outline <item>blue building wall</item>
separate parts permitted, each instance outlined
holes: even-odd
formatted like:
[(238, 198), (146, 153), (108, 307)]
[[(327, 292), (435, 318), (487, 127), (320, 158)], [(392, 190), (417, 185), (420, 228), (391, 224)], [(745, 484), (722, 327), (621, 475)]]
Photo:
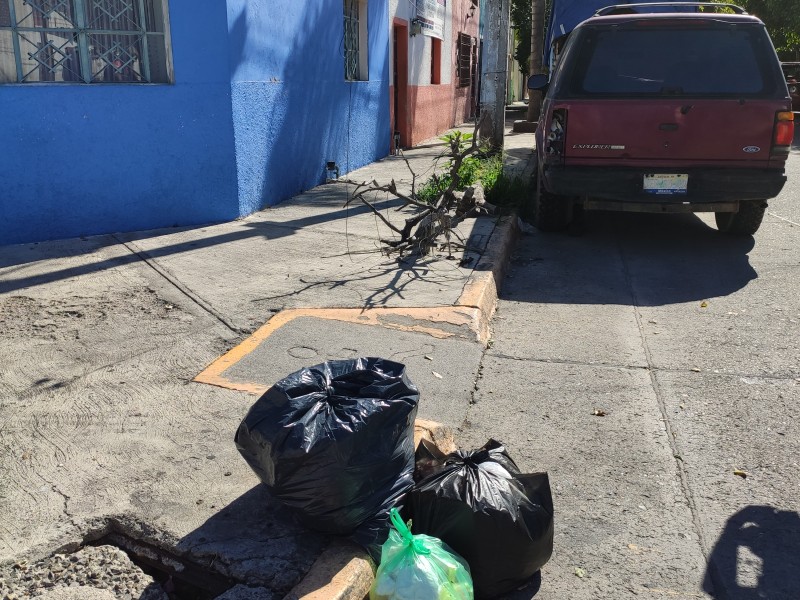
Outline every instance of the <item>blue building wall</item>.
[(343, 51), (343, 0), (227, 0), (231, 43), (232, 97), (239, 185), (239, 212), (244, 215), (265, 206), (274, 204), (325, 181), (325, 161), (336, 161), (344, 173), (387, 155), (389, 151), (389, 45), (388, 0), (370, 0), (368, 4), (369, 62), (369, 81), (345, 82)]
[(324, 182), (326, 161), (337, 161), (343, 173), (383, 157), (389, 152), (388, 43), (388, 0), (369, 0), (369, 82), (344, 81), (342, 0), (230, 0), (226, 3), (169, 0), (174, 81), (173, 85), (77, 84), (36, 84), (0, 85), (0, 245), (114, 232), (199, 224), (235, 219)]
[(170, 0), (171, 35), (175, 78), (174, 85), (72, 84), (0, 85), (0, 244), (5, 244), (176, 225), (189, 225), (238, 217), (237, 191), (225, 4), (187, 0)]

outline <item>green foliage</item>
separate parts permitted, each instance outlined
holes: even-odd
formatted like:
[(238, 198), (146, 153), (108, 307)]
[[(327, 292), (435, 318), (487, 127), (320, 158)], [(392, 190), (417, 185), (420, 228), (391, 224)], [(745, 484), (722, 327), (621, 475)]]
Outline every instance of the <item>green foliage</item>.
[(501, 176), (503, 171), (503, 160), (501, 154), (496, 154), (487, 158), (482, 162), (480, 170), (476, 174), (475, 181), (480, 180), (486, 192), (494, 188), (497, 182)]
[[(515, 30), (514, 37), (515, 46), (513, 56), (519, 65), (520, 70), (527, 75), (530, 71), (531, 44), (532, 32), (532, 0), (511, 0), (511, 22)], [(545, 0), (545, 9), (543, 29), (539, 34), (544, 37), (545, 33), (544, 29), (545, 25), (548, 21), (552, 4), (552, 0)]]
[(472, 142), (474, 134), (456, 130), (439, 137), (440, 140), (444, 141), (451, 150), (452, 151), (461, 152), (465, 150), (468, 144)]
[(514, 37), (515, 41), (514, 57), (523, 73), (528, 74), (530, 70), (531, 39), (532, 19), (531, 0), (511, 0), (511, 21), (515, 29), (515, 33)]
[(761, 19), (765, 24), (780, 57), (784, 60), (800, 60), (800, 10), (798, 10), (797, 0), (732, 0), (734, 4), (740, 5), (749, 13)]
[[(486, 152), (465, 156), (458, 169), (459, 184), (457, 189), (461, 191), (481, 181), (487, 202), (506, 209), (519, 209), (525, 204), (530, 192), (530, 183), (520, 178), (511, 179), (503, 173), (503, 154)], [(444, 173), (434, 175), (419, 188), (416, 193), (417, 200), (433, 206), (452, 183), (453, 159), (446, 164)], [(455, 131), (439, 138), (447, 143), (451, 151), (456, 147), (460, 153), (467, 144), (472, 142), (473, 135)]]
[(441, 175), (441, 176), (434, 174), (424, 185), (417, 190), (417, 199), (424, 203), (433, 205), (437, 199), (449, 185), (451, 181), (449, 174)]
[(512, 179), (501, 173), (492, 187), (487, 193), (486, 201), (502, 209), (509, 210), (516, 210), (521, 213), (524, 212), (524, 208), (531, 192), (531, 186), (530, 182), (522, 178), (517, 177)]
[[(459, 178), (459, 189), (463, 190), (480, 180), (487, 194), (495, 186), (502, 172), (502, 155), (497, 154), (489, 156), (482, 156), (471, 155), (466, 157), (461, 164), (458, 172)], [(433, 175), (417, 192), (417, 196), (420, 201), (431, 204), (452, 184), (452, 177), (449, 170), (440, 175)], [(471, 134), (465, 134), (472, 138)], [(452, 163), (448, 163), (448, 169)]]

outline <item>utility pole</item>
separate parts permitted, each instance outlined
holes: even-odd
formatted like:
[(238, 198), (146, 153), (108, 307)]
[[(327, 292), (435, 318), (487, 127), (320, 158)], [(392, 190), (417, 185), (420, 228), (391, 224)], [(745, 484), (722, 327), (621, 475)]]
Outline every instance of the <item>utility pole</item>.
[[(544, 39), (544, 24), (545, 0), (532, 0), (531, 54), (530, 61), (530, 76), (544, 73), (542, 66)], [(527, 113), (527, 121), (532, 122), (538, 121), (541, 112), (542, 96), (542, 92), (538, 90), (529, 90), (529, 101)]]
[(481, 139), (488, 140), (495, 149), (502, 149), (504, 144), (505, 106), (508, 71), (508, 46), (510, 11), (510, 0), (486, 0), (483, 16), (485, 21), (481, 70), (480, 112), (481, 126), (478, 133)]

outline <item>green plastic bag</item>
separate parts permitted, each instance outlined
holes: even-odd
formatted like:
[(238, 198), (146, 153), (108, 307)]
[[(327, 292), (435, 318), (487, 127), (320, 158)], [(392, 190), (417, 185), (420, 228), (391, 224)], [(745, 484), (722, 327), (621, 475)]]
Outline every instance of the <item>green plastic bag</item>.
[(413, 535), (400, 516), (397, 510), (393, 508), (390, 512), (391, 521), (394, 526), (381, 550), (381, 562), (370, 592), (370, 600), (473, 600), (473, 587), (469, 567), (466, 562), (438, 538), (425, 535)]

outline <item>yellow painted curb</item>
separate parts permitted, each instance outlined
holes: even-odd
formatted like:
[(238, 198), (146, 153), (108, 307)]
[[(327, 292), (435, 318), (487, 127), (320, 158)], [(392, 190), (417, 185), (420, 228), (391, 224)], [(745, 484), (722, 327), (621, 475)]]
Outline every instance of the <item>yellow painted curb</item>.
[[(485, 254), (474, 270), (455, 306), (435, 309), (303, 310), (285, 311), (276, 315), (249, 339), (258, 338), (252, 346), (242, 344), (214, 363), (195, 380), (206, 374), (205, 382), (219, 385), (224, 379), (221, 374), (231, 363), (226, 358), (238, 360), (279, 327), (299, 316), (310, 316), (385, 325), (380, 322), (380, 310), (386, 311), (384, 315), (392, 313), (423, 318), (432, 311), (438, 318), (432, 320), (450, 322), (442, 317), (454, 310), (461, 316), (470, 315), (469, 326), (483, 344), (489, 340), (489, 323), (497, 305), (498, 291), (519, 233), (516, 216), (513, 215), (497, 225)], [(358, 547), (336, 544), (323, 552), (303, 579), (283, 600), (365, 600), (374, 579), (373, 565), (366, 553)], [(415, 423), (415, 448), (423, 438), (432, 441), (446, 454), (457, 449), (452, 430), (438, 423), (419, 419)], [(434, 327), (428, 333), (438, 330)]]
[(424, 333), (442, 339), (457, 336), (459, 328), (474, 332), (479, 329), (482, 318), (479, 310), (473, 307), (448, 306), (446, 307), (396, 308), (379, 307), (366, 309), (345, 308), (333, 309), (287, 309), (274, 316), (247, 339), (214, 361), (193, 379), (197, 382), (259, 395), (268, 390), (268, 386), (229, 380), (223, 373), (254, 350), (275, 331), (293, 320), (303, 317), (309, 317), (369, 325), (378, 325), (386, 328)]
[(194, 378), (195, 382), (207, 384), (257, 395), (263, 394), (269, 387), (260, 384), (232, 381), (223, 375), (227, 370), (255, 349), (279, 328), (298, 318), (308, 317), (384, 327), (397, 330), (424, 333), (440, 339), (464, 335), (460, 331), (465, 329), (473, 333), (477, 341), (486, 344), (489, 338), (489, 324), (497, 304), (498, 289), (518, 234), (517, 218), (513, 215), (498, 223), (492, 234), (486, 251), (466, 283), (461, 295), (454, 306), (402, 308), (388, 307), (356, 308), (319, 308), (287, 309), (277, 314), (245, 340), (209, 365)]
[(489, 324), (496, 308), (499, 290), (507, 269), (510, 257), (519, 235), (517, 216), (512, 214), (497, 225), (491, 237), (486, 251), (467, 282), (456, 304), (477, 308), (480, 318), (476, 332), (480, 341), (484, 343), (488, 342), (489, 336)]
[[(486, 252), (478, 263), (454, 306), (410, 308), (390, 308), (288, 309), (277, 314), (244, 341), (214, 361), (196, 377), (194, 381), (260, 395), (267, 390), (268, 386), (232, 381), (224, 376), (225, 371), (253, 351), (279, 328), (298, 318), (309, 317), (385, 327), (402, 331), (420, 332), (442, 339), (462, 335), (459, 331), (466, 329), (472, 332), (477, 340), (486, 345), (489, 338), (489, 322), (496, 308), (499, 288), (519, 232), (516, 215), (512, 215), (497, 225), (491, 236)], [(374, 579), (374, 564), (362, 549), (349, 543), (335, 542), (320, 555), (302, 581), (285, 596), (283, 600), (365, 600)], [(422, 439), (430, 440), (445, 454), (457, 449), (452, 429), (438, 423), (419, 419), (415, 423), (415, 448)]]
[(363, 600), (368, 594), (374, 578), (374, 567), (366, 552), (352, 544), (337, 542), (327, 548), (314, 563), (308, 573), (301, 582), (286, 595), (283, 600)]

